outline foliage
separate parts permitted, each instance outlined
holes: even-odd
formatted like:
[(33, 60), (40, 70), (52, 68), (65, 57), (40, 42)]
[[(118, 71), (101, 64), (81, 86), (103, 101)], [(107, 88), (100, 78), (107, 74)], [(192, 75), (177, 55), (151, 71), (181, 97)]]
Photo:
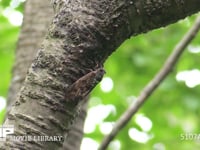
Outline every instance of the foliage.
[[(178, 82), (176, 78), (177, 73), (186, 70), (199, 69), (199, 57), (200, 53), (192, 53), (187, 49), (181, 58), (179, 62), (170, 75), (160, 86), (140, 110), (136, 116), (134, 116), (127, 126), (122, 130), (111, 145), (110, 150), (113, 149), (129, 150), (134, 148), (138, 150), (151, 149), (159, 150), (170, 149), (178, 149), (183, 150), (200, 148), (199, 142), (194, 139), (186, 139), (186, 133), (198, 134), (200, 129), (198, 116), (200, 115), (200, 107), (199, 94), (200, 86), (190, 88), (183, 82)], [(123, 43), (112, 56), (110, 56), (105, 65), (106, 73), (105, 77), (111, 78), (114, 84), (112, 90), (108, 92), (103, 92), (101, 85), (98, 85), (91, 95), (90, 102), (90, 108), (87, 116), (90, 117), (93, 107), (93, 112), (99, 108), (103, 115), (104, 110), (108, 110), (106, 114), (101, 118), (100, 114), (95, 114), (97, 119), (94, 130), (86, 131), (87, 127), (93, 123), (86, 123), (85, 129), (86, 133), (84, 139), (89, 138), (99, 143), (104, 136), (102, 127), (109, 129), (110, 125), (112, 125), (126, 109), (135, 99), (146, 84), (152, 79), (155, 74), (163, 64), (165, 60), (172, 50), (175, 45), (191, 26), (194, 20), (195, 16), (191, 17), (162, 29), (155, 30), (148, 33), (133, 37)], [(0, 92), (0, 96), (6, 96), (11, 76), (11, 67), (13, 63), (14, 53), (19, 30), (19, 27), (11, 25), (6, 17), (0, 14)], [(143, 143), (133, 139), (132, 131), (138, 131), (138, 133), (145, 133), (142, 135), (149, 135), (150, 138), (144, 142), (145, 136), (142, 137)], [(138, 118), (142, 119), (141, 115), (152, 123), (152, 127), (145, 129), (141, 124), (145, 125), (145, 122), (137, 121)], [(5, 0), (0, 2), (0, 10), (2, 13), (4, 9), (8, 7), (10, 3)], [(199, 46), (200, 36), (198, 36), (190, 45), (194, 47)], [(22, 5), (19, 5), (16, 9), (22, 11)], [(89, 144), (87, 150), (93, 147)], [(2, 119), (2, 115), (0, 112), (0, 116)], [(185, 139), (182, 139), (183, 135)]]

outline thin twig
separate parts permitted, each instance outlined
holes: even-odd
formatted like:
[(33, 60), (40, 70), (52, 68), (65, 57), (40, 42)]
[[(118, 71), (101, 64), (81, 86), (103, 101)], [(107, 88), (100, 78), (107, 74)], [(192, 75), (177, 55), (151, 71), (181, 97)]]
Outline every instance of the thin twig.
[(99, 150), (105, 150), (108, 146), (109, 144), (118, 133), (129, 121), (132, 117), (144, 103), (147, 99), (155, 90), (160, 84), (167, 76), (173, 69), (179, 58), (187, 46), (192, 40), (196, 35), (200, 28), (200, 15), (196, 20), (193, 26), (185, 35), (182, 39), (175, 47), (171, 55), (169, 56), (164, 65), (160, 70), (155, 76), (146, 86), (141, 92), (141, 93), (135, 102), (124, 112), (114, 126), (110, 134), (107, 135), (102, 142), (99, 148)]

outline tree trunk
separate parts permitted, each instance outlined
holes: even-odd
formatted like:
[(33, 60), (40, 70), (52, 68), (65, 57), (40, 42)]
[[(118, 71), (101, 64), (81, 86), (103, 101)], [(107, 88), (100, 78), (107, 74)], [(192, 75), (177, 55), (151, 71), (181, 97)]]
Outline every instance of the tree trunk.
[[(42, 40), (47, 32), (47, 27), (48, 27), (53, 15), (53, 9), (50, 5), (48, 6), (47, 7), (48, 2), (47, 0), (43, 0), (43, 1), (38, 0), (30, 1), (31, 0), (27, 1), (25, 5), (24, 18), (23, 25), (20, 34), (19, 41), (17, 46), (16, 53), (15, 64), (13, 68), (13, 77), (9, 91), (8, 95), (7, 110), (8, 112), (13, 104), (18, 92), (24, 81), (28, 68), (33, 60), (35, 55), (36, 55), (38, 48), (41, 43)], [(69, 132), (69, 140), (65, 140), (64, 144), (62, 149), (69, 149), (73, 147), (74, 150), (79, 150), (83, 135), (83, 129), (84, 121), (86, 116), (87, 104), (87, 100), (84, 100), (84, 102), (81, 106), (81, 110), (80, 110), (82, 115), (79, 115), (75, 122), (75, 123), (71, 128)], [(39, 13), (36, 13), (40, 11), (38, 10), (44, 10)]]
[[(38, 49), (47, 32), (47, 28), (49, 25), (53, 15), (53, 10), (50, 5), (48, 7), (48, 0), (41, 1), (37, 0), (32, 1), (28, 0), (25, 5), (24, 16), (23, 24), (21, 30), (16, 50), (15, 57), (15, 62), (12, 73), (13, 77), (12, 78), (11, 84), (8, 95), (8, 103), (7, 101), (8, 108), (8, 112), (10, 108), (18, 93), (20, 88), (21, 87), (24, 80), (29, 67), (30, 67), (31, 63), (36, 55)], [(39, 10), (44, 10), (39, 12), (38, 14)]]
[[(104, 73), (102, 67), (104, 62), (113, 51), (126, 39), (133, 35), (139, 34), (160, 27), (165, 26), (200, 10), (200, 0), (170, 0), (164, 1), (142, 0), (131, 1), (119, 0), (92, 0), (88, 1), (76, 0), (72, 1), (52, 0), (55, 10), (55, 14), (47, 35), (40, 49), (27, 74), (24, 85), (21, 89), (14, 106), (12, 108), (4, 125), (15, 125), (15, 135), (59, 136), (63, 138), (65, 133), (68, 133), (69, 127), (76, 117), (80, 102), (94, 87), (101, 79)], [(59, 140), (47, 142), (37, 141), (14, 141), (8, 140), (2, 144), (2, 149), (9, 149), (13, 148), (26, 149), (57, 149), (62, 147), (62, 141)]]

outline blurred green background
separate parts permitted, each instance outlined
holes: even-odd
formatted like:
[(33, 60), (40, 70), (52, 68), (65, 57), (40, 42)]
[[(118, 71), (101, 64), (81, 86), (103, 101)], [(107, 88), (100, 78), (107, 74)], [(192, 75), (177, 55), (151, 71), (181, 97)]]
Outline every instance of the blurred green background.
[[(120, 133), (110, 145), (109, 150), (130, 150), (134, 149), (141, 150), (173, 150), (177, 149), (182, 150), (187, 150), (189, 149), (196, 150), (200, 148), (200, 122), (199, 118), (200, 112), (200, 58), (200, 34), (190, 44), (175, 67), (173, 71), (148, 100), (145, 104)], [(195, 19), (196, 15), (194, 15), (168, 27), (152, 31), (127, 40), (117, 50), (107, 61), (105, 65), (106, 74), (102, 82), (96, 87), (91, 96), (90, 101), (90, 106), (84, 130), (85, 134), (81, 150), (95, 150), (105, 134), (109, 133), (113, 125), (119, 117), (136, 98), (145, 85), (150, 81), (161, 67), (176, 44), (192, 25)], [(14, 61), (14, 53), (21, 23), (21, 17), (23, 10), (23, 4), (15, 0), (1, 0), (0, 3), (0, 122), (2, 122), (5, 111), (4, 105), (11, 78), (12, 65)], [(19, 16), (14, 18), (19, 20), (14, 20), (12, 15)]]

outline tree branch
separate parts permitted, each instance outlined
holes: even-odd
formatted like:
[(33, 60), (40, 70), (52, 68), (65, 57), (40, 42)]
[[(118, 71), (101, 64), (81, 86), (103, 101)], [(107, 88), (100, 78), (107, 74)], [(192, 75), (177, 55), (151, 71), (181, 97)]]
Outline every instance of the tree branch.
[(169, 56), (164, 65), (160, 70), (155, 76), (146, 86), (141, 92), (141, 93), (137, 99), (121, 116), (113, 128), (110, 134), (106, 136), (100, 146), (99, 150), (105, 150), (109, 144), (112, 140), (130, 120), (133, 116), (150, 96), (156, 89), (160, 84), (168, 75), (173, 69), (174, 67), (184, 50), (187, 46), (197, 34), (200, 28), (200, 16), (199, 16), (193, 26), (186, 34), (183, 38), (175, 47), (171, 55)]
[[(89, 76), (87, 74), (94, 76), (93, 80), (87, 78), (91, 85), (96, 85), (96, 81), (99, 81), (102, 73), (98, 71), (108, 57), (121, 43), (132, 35), (139, 34), (177, 21), (200, 10), (200, 0), (169, 0), (165, 1), (129, 0), (72, 0), (51, 0), (55, 9), (55, 14), (46, 36), (29, 70), (24, 83), (6, 120), (4, 125), (15, 125), (15, 135), (26, 135), (26, 134), (42, 136), (50, 136), (54, 135), (61, 136), (69, 132), (69, 128), (71, 124), (77, 116), (79, 106), (77, 105), (77, 101), (70, 99), (73, 94), (67, 93), (67, 91), (74, 92), (70, 87), (76, 87), (74, 83), (79, 83), (84, 80)], [(57, 149), (62, 146), (63, 142), (41, 142), (15, 141), (8, 140), (0, 144), (0, 149), (22, 148), (27, 149)], [(81, 91), (82, 87), (80, 86), (81, 89), (73, 88), (75, 91)], [(87, 93), (88, 89), (83, 91)], [(84, 94), (80, 96), (86, 96)]]

